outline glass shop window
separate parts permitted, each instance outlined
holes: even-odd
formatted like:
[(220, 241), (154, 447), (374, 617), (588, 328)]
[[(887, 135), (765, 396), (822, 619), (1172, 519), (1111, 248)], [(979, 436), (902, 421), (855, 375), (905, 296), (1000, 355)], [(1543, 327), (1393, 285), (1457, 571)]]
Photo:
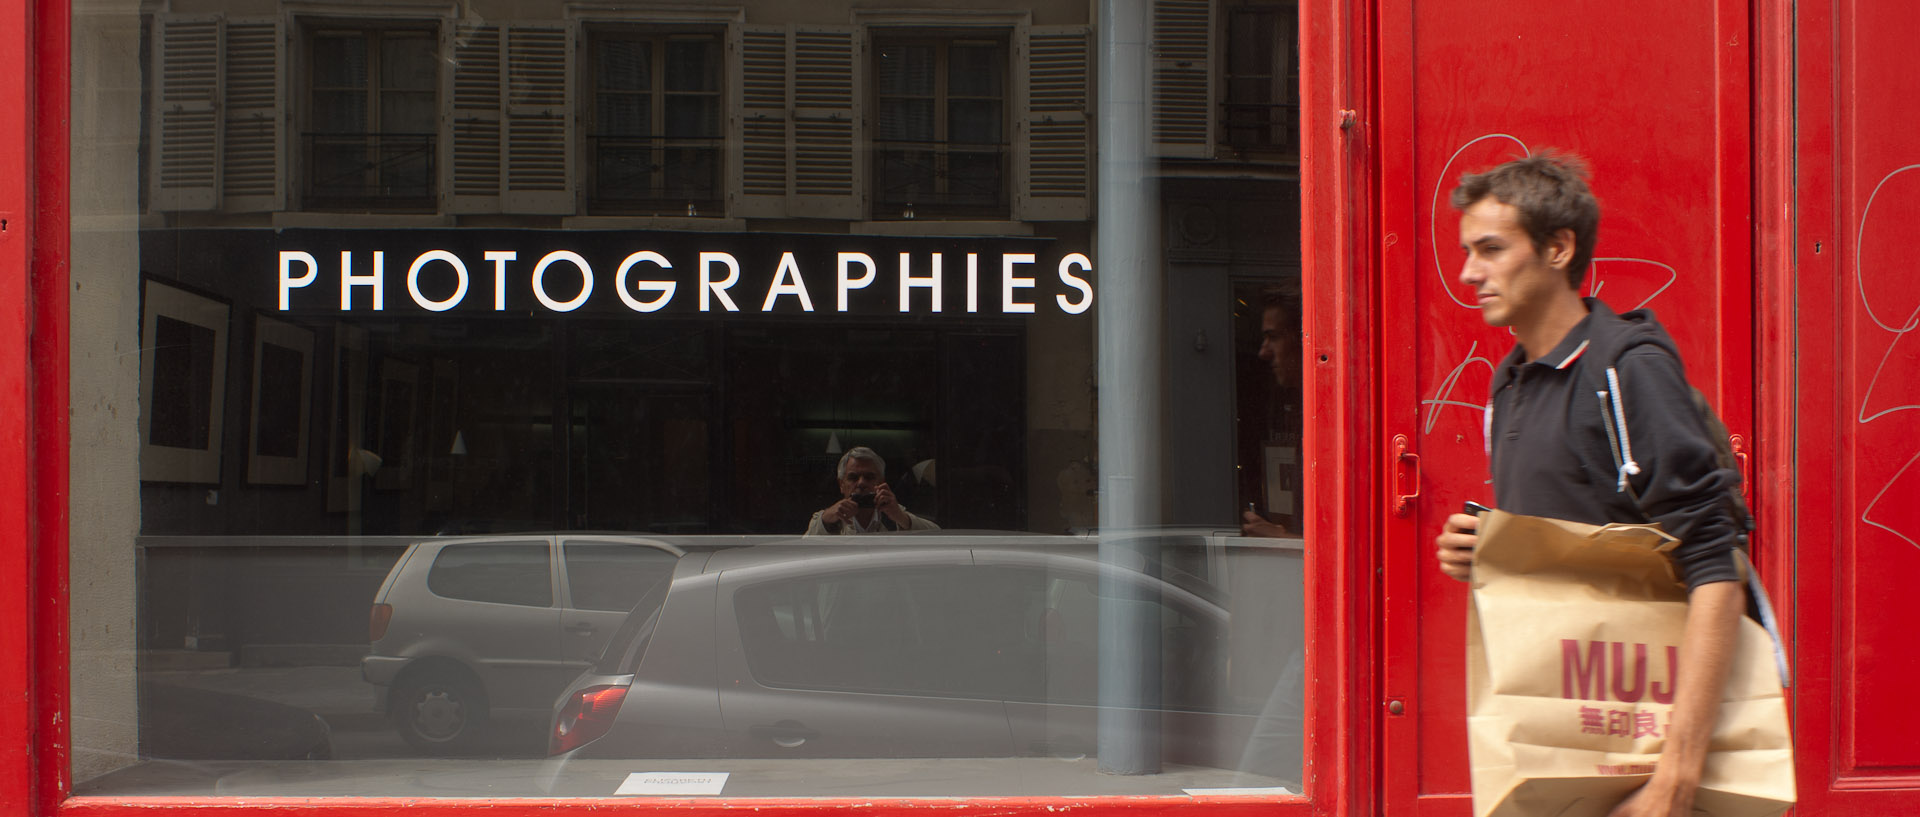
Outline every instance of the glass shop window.
[[(1227, 28), (1293, 35), (1266, 6), (1156, 0), (1154, 120), (1099, 93), (1095, 56), (1124, 47), (1085, 4), (868, 10), (833, 3), (754, 0), (730, 6), (516, 2), (286, 14), (231, 0), (182, 0), (167, 8), (76, 14), (70, 611), (74, 791), (114, 797), (725, 797), (1176, 795), (1207, 791), (1278, 801), (1308, 788), (1306, 570), (1297, 173), (1270, 160), (1217, 164), (1212, 151), (1250, 128), (1278, 148), (1293, 120), (1238, 118), (1282, 101), (1239, 88), (1290, 83), (1288, 44), (1209, 46)], [(1138, 126), (1145, 178), (1100, 183), (1099, 130)], [(1168, 420), (1149, 430), (1115, 428), (1128, 383), (1155, 384)], [(1115, 481), (1142, 451), (1165, 457), (1160, 473)], [(1118, 210), (1141, 213), (1140, 230), (1099, 223)], [(1122, 292), (1149, 306), (1121, 326)], [(1272, 526), (1243, 531), (1249, 504)]]

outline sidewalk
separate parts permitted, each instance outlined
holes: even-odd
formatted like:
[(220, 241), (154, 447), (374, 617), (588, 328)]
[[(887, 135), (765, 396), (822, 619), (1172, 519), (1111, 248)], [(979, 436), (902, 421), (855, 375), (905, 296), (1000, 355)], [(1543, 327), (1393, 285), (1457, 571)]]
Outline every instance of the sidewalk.
[(384, 701), (385, 689), (362, 680), (359, 666), (303, 666), (299, 667), (231, 667), (155, 670), (144, 673), (143, 678), (149, 681), (248, 697), (292, 706), (319, 715), (334, 731), (371, 731), (387, 729)]

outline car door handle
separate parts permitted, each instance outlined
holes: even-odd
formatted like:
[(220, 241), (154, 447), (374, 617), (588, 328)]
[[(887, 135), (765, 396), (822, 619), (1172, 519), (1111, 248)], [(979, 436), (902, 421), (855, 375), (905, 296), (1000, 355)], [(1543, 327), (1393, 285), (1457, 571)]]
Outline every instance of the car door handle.
[(817, 732), (793, 720), (787, 720), (771, 725), (756, 725), (749, 728), (749, 735), (755, 738), (767, 739), (783, 748), (798, 748), (809, 740), (819, 737)]
[(578, 635), (590, 635), (594, 633), (596, 629), (593, 624), (586, 622), (576, 622), (565, 627), (565, 631)]

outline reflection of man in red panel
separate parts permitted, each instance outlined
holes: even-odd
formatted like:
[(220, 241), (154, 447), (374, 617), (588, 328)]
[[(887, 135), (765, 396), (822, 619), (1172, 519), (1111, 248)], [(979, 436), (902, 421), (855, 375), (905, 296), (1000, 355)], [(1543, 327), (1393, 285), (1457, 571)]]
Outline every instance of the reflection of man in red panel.
[[(1598, 524), (1656, 522), (1682, 542), (1673, 555), (1676, 569), (1691, 590), (1673, 716), (1663, 755), (1649, 782), (1616, 808), (1615, 815), (1686, 815), (1700, 780), (1745, 598), (1733, 554), (1745, 527), (1726, 497), (1738, 485), (1739, 473), (1721, 467), (1670, 337), (1645, 310), (1616, 315), (1602, 302), (1577, 295), (1595, 245), (1599, 209), (1578, 159), (1548, 153), (1517, 160), (1463, 178), (1451, 201), (1460, 214), (1460, 240), (1467, 257), (1458, 280), (1473, 289), (1486, 323), (1511, 328), (1517, 345), (1495, 371), (1487, 427), (1494, 488), (1499, 506), (1512, 513)], [(1454, 513), (1436, 540), (1440, 569), (1454, 578), (1468, 579), (1479, 518)]]
[[(1257, 358), (1269, 367), (1277, 385), (1283, 387), (1295, 385), (1300, 354), (1297, 310), (1279, 288), (1270, 288), (1262, 294), (1261, 340)], [(1285, 527), (1250, 508), (1242, 512), (1242, 534), (1251, 537), (1280, 537), (1293, 535)], [(1292, 514), (1294, 508), (1271, 508), (1271, 512)]]
[(839, 462), (836, 476), (843, 498), (812, 516), (806, 535), (852, 534), (918, 530), (937, 530), (938, 526), (929, 520), (910, 513), (898, 502), (884, 478), (884, 462), (876, 452), (864, 445), (848, 449)]

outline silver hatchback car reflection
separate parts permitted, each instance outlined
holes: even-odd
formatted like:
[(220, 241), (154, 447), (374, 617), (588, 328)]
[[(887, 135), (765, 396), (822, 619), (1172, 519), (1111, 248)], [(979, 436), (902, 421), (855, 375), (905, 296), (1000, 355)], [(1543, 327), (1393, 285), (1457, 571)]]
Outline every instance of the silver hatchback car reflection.
[[(771, 545), (688, 554), (668, 582), (645, 594), (599, 661), (557, 699), (549, 739), (556, 772), (571, 762), (599, 758), (767, 758), (1081, 757), (1095, 755), (1100, 724), (1102, 613), (1113, 615), (1115, 601), (1131, 609), (1138, 637), (1123, 674), (1145, 682), (1152, 700), (1141, 714), (1165, 762), (1247, 771), (1283, 780), (1299, 780), (1300, 704), (1296, 629), (1290, 637), (1275, 619), (1236, 621), (1221, 590), (1168, 562), (1103, 563), (1089, 546), (962, 546), (903, 538), (884, 545)], [(1235, 556), (1240, 569), (1291, 578), (1266, 591), (1281, 597), (1299, 586), (1298, 550)], [(1231, 659), (1236, 649), (1279, 654), (1264, 671)], [(1297, 660), (1283, 673), (1288, 649)]]
[(392, 567), (369, 612), (371, 651), (361, 664), (365, 680), (389, 688), (386, 709), (398, 733), (418, 751), (449, 754), (472, 750), (491, 722), (508, 718), (545, 719), (557, 695), (602, 653), (610, 637), (643, 594), (667, 580), (683, 550), (662, 540), (620, 535), (538, 534), (426, 540), (412, 544)]

